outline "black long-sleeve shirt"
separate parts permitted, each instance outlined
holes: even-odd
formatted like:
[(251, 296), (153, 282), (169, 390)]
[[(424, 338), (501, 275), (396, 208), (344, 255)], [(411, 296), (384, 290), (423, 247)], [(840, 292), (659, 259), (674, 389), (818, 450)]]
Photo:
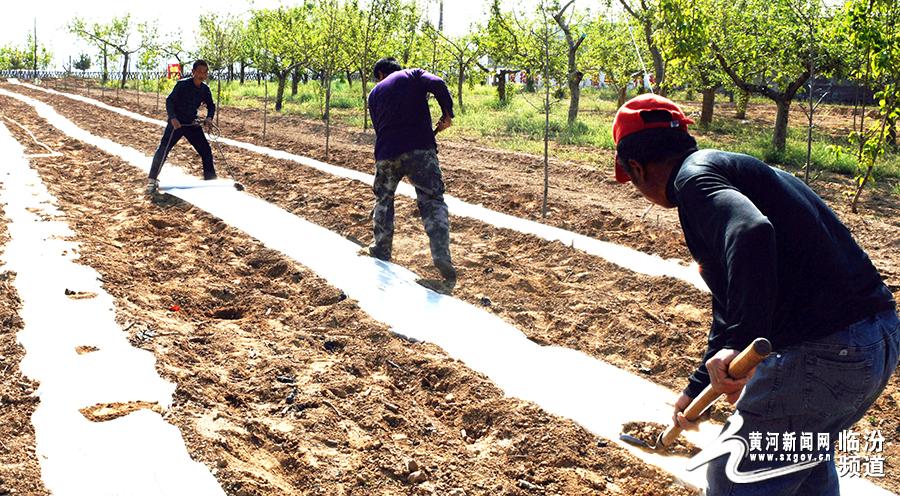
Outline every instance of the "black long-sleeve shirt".
[(207, 118), (213, 118), (216, 110), (216, 107), (212, 97), (210, 88), (203, 82), (199, 87), (195, 85), (192, 78), (188, 77), (178, 81), (170, 94), (166, 99), (166, 108), (169, 122), (172, 118), (176, 118), (183, 124), (189, 124), (197, 118), (198, 109), (201, 104), (205, 104), (207, 108)]
[(694, 373), (685, 392), (695, 398), (709, 382), (705, 360), (724, 348), (741, 350), (757, 337), (767, 337), (775, 350), (830, 334), (880, 311), (895, 308), (893, 296), (870, 260), (837, 217), (813, 191), (793, 175), (771, 167), (750, 156), (713, 150), (702, 150), (689, 155), (671, 175), (667, 190), (668, 199), (676, 205), (688, 248), (700, 266), (702, 276), (712, 293), (713, 319), (704, 363)]

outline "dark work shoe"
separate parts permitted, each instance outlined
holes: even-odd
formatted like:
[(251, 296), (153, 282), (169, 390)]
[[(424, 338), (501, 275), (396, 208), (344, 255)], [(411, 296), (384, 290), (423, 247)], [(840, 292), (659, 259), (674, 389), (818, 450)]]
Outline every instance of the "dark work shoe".
[(457, 277), (457, 273), (451, 262), (439, 261), (435, 263), (435, 266), (438, 270), (446, 282), (455, 284)]
[(378, 249), (375, 245), (370, 245), (367, 250), (369, 255), (374, 258), (384, 261), (390, 261), (392, 257), (388, 254), (385, 254), (382, 250)]
[(215, 180), (217, 179), (217, 175), (214, 174), (210, 176), (204, 176), (204, 180), (206, 181)]

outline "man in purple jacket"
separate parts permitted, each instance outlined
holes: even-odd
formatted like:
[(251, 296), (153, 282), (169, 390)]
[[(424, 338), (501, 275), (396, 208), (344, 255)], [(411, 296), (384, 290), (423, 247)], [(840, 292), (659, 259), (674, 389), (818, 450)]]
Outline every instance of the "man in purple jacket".
[[(456, 271), (451, 261), (448, 209), (443, 197), (444, 185), (437, 155), (435, 134), (453, 125), (453, 103), (449, 90), (442, 79), (421, 69), (403, 69), (394, 58), (386, 58), (378, 61), (373, 68), (374, 77), (378, 82), (368, 96), (369, 109), (376, 135), (375, 153), (376, 175), (373, 188), (376, 198), (373, 214), (375, 243), (369, 247), (369, 255), (387, 262), (391, 259), (394, 211), (394, 197), (397, 186), (403, 177), (407, 177), (416, 190), (418, 207), (429, 239), (433, 262), (443, 277), (445, 284), (452, 288), (456, 281)], [(427, 96), (428, 92), (434, 95), (442, 110), (442, 116), (433, 131)]]

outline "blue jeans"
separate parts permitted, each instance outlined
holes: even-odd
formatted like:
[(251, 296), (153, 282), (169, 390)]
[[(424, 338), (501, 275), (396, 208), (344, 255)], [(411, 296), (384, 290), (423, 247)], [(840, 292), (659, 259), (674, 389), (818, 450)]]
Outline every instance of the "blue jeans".
[[(827, 450), (817, 452), (831, 455), (830, 460), (801, 471), (762, 481), (750, 483), (734, 483), (726, 476), (725, 467), (728, 456), (720, 456), (707, 466), (708, 496), (777, 496), (800, 495), (839, 496), (838, 476), (835, 465), (833, 444), (840, 432), (853, 426), (865, 413), (882, 392), (897, 366), (900, 343), (900, 321), (895, 311), (884, 311), (818, 340), (787, 347), (762, 362), (735, 407), (745, 422), (737, 434), (744, 440), (749, 440), (749, 433), (763, 433), (762, 447), (766, 447), (766, 433), (795, 433), (799, 443), (800, 433), (812, 433), (814, 439), (821, 433), (829, 433), (831, 442)], [(741, 472), (786, 466), (793, 462), (751, 461), (746, 456), (737, 468)]]

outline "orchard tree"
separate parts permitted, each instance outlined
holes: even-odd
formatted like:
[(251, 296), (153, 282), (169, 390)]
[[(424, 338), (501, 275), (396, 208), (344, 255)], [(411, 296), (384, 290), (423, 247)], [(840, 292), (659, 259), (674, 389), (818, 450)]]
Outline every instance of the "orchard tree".
[(275, 106), (275, 111), (281, 111), (283, 104), (284, 91), (287, 79), (296, 66), (307, 64), (312, 51), (311, 40), (313, 31), (312, 4), (307, 3), (297, 7), (254, 10), (248, 25), (252, 41), (254, 66), (262, 72), (274, 75), (278, 82)]
[(200, 17), (200, 32), (198, 52), (200, 57), (208, 63), (210, 70), (214, 72), (216, 81), (216, 103), (221, 104), (221, 70), (231, 67), (238, 58), (240, 49), (242, 24), (240, 20), (227, 15), (207, 14)]
[(107, 78), (107, 61), (110, 49), (119, 54), (123, 60), (120, 87), (124, 89), (131, 57), (135, 54), (156, 43), (157, 35), (157, 29), (155, 23), (143, 23), (133, 24), (129, 14), (122, 17), (113, 18), (108, 24), (101, 24), (95, 23), (89, 26), (83, 19), (76, 17), (69, 25), (69, 31), (101, 48), (104, 67), (104, 83)]
[(398, 13), (398, 24), (400, 29), (393, 41), (398, 60), (403, 67), (411, 67), (418, 48), (420, 47), (423, 36), (424, 18), (419, 6), (417, 2), (409, 2), (404, 4), (400, 5)]
[(660, 4), (662, 27), (659, 38), (660, 46), (669, 62), (668, 76), (670, 84), (700, 90), (702, 98), (700, 126), (709, 126), (713, 118), (716, 91), (732, 80), (721, 69), (713, 51), (710, 47), (710, 25), (713, 17), (705, 14), (703, 10), (711, 5), (701, 3), (704, 0), (662, 0)]
[(584, 57), (586, 65), (604, 74), (605, 82), (617, 92), (617, 108), (625, 103), (629, 84), (634, 80), (636, 74), (643, 75), (641, 61), (650, 54), (645, 45), (633, 43), (630, 33), (630, 23), (635, 22), (629, 16), (619, 16), (610, 10), (597, 16), (588, 27), (588, 36), (591, 41), (586, 45)]
[[(553, 15), (558, 11), (548, 2), (542, 2), (538, 8), (536, 16), (523, 14), (513, 9), (506, 11), (502, 10), (499, 0), (494, 0), (490, 9), (490, 15), (484, 40), (485, 52), (501, 70), (496, 74), (502, 78), (498, 90), (501, 102), (505, 100), (505, 85), (503, 68), (514, 68), (513, 72), (525, 71), (527, 76), (525, 88), (526, 92), (535, 92), (535, 76), (544, 66), (546, 56), (550, 57), (549, 66), (554, 76), (564, 76), (562, 57), (565, 52), (564, 39), (560, 32), (552, 39), (543, 39), (539, 33), (545, 31), (541, 25), (544, 13), (551, 11), (549, 20), (553, 21)], [(548, 51), (542, 44), (544, 40), (553, 46)]]
[(52, 60), (52, 54), (44, 45), (40, 44), (35, 45), (33, 35), (29, 32), (22, 47), (11, 44), (0, 48), (0, 69), (17, 70), (38, 68), (39, 69), (46, 69), (50, 64)]
[(75, 68), (83, 73), (88, 70), (91, 66), (91, 59), (89, 55), (82, 53), (75, 62), (74, 65)]
[[(570, 127), (576, 122), (579, 107), (580, 95), (580, 84), (584, 77), (584, 73), (578, 69), (577, 58), (579, 49), (586, 38), (586, 34), (582, 33), (577, 37), (573, 35), (572, 29), (578, 27), (581, 23), (581, 19), (575, 23), (571, 22), (575, 13), (574, 0), (570, 0), (552, 17), (564, 35), (567, 45), (567, 62), (568, 66), (567, 80), (570, 96), (570, 103), (567, 122)], [(571, 5), (572, 13), (568, 20), (565, 18), (566, 12)]]
[(330, 151), (332, 85), (335, 75), (346, 67), (346, 62), (342, 60), (343, 52), (338, 48), (346, 27), (342, 17), (344, 13), (337, 0), (324, 0), (316, 7), (316, 18), (320, 20), (315, 34), (313, 64), (322, 76), (321, 85), (324, 92), (324, 106), (323, 119), (326, 125), (325, 160), (328, 160)]
[[(654, 73), (654, 91), (664, 95), (666, 91), (666, 61), (663, 56), (663, 52), (659, 45), (657, 33), (660, 29), (661, 17), (659, 13), (658, 0), (617, 0), (626, 13), (640, 26), (643, 36), (642, 38), (650, 55), (652, 61)], [(607, 4), (611, 6), (612, 0), (607, 0)]]
[(363, 130), (368, 129), (368, 107), (369, 77), (374, 64), (378, 59), (391, 54), (379, 53), (382, 49), (388, 45), (388, 40), (392, 39), (401, 13), (398, 0), (351, 0), (345, 4), (345, 15), (346, 29), (343, 34), (341, 45), (352, 69), (359, 74), (361, 82), (361, 93), (363, 104)]
[(894, 0), (850, 0), (844, 7), (841, 29), (841, 33), (850, 49), (849, 57), (862, 61), (852, 72), (853, 78), (864, 87), (876, 87), (875, 97), (878, 107), (878, 119), (870, 123), (865, 121), (866, 109), (862, 111), (858, 127), (851, 133), (850, 138), (857, 160), (857, 171), (851, 205), (852, 211), (857, 212), (859, 199), (864, 188), (871, 180), (878, 161), (885, 153), (889, 145), (891, 127), (900, 117), (900, 26), (900, 4)]
[(463, 87), (467, 76), (476, 65), (476, 61), (482, 55), (482, 49), (480, 46), (480, 37), (478, 33), (479, 29), (476, 27), (469, 30), (475, 32), (452, 39), (435, 30), (436, 35), (443, 40), (443, 46), (446, 51), (452, 58), (453, 65), (456, 69), (457, 95), (457, 103), (461, 113), (465, 113), (465, 109), (463, 99)]
[(482, 47), (490, 59), (495, 70), (493, 75), (497, 78), (499, 102), (504, 103), (508, 102), (506, 79), (508, 74), (517, 73), (523, 67), (525, 50), (524, 43), (525, 34), (515, 29), (515, 24), (512, 20), (512, 14), (501, 11), (500, 0), (493, 0), (490, 7), (490, 14), (484, 35), (482, 37)]
[(167, 40), (158, 45), (161, 55), (170, 59), (175, 59), (179, 67), (179, 77), (181, 76), (186, 62), (191, 56), (187, 49), (184, 48), (183, 41), (179, 33), (173, 33), (164, 37)]
[(813, 25), (815, 39), (824, 39), (833, 27), (828, 11), (822, 0), (746, 0), (736, 3), (730, 0), (711, 0), (711, 8), (704, 10), (709, 18), (708, 34), (713, 52), (722, 69), (737, 87), (745, 91), (762, 95), (774, 102), (777, 109), (772, 145), (779, 152), (785, 151), (790, 105), (811, 74), (810, 55), (818, 60), (815, 64), (823, 73), (835, 65), (835, 58), (824, 44), (815, 51), (809, 51), (807, 27), (798, 16), (798, 12), (806, 12), (821, 19)]

